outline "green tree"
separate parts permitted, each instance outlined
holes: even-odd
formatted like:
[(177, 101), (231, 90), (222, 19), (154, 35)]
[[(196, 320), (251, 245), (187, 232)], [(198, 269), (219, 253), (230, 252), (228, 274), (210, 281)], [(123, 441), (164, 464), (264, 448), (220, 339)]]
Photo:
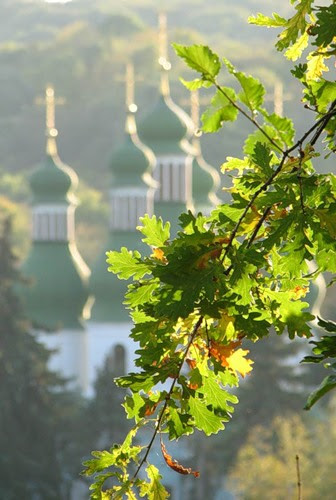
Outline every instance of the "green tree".
[(106, 358), (103, 366), (98, 372), (94, 385), (94, 395), (88, 406), (88, 428), (90, 429), (91, 445), (104, 449), (111, 443), (117, 442), (120, 438), (120, 434), (124, 434), (131, 427), (125, 418), (125, 412), (121, 405), (124, 398), (124, 390), (118, 387), (114, 383), (114, 378), (123, 375), (124, 371), (120, 364), (120, 357), (122, 357), (122, 346), (116, 346), (116, 350), (110, 353)]
[[(289, 339), (312, 337), (310, 321), (315, 317), (306, 310), (310, 306), (304, 299), (311, 283), (322, 272), (336, 273), (335, 218), (336, 177), (332, 173), (320, 174), (313, 166), (320, 154), (316, 149), (323, 135), (327, 156), (335, 153), (336, 109), (336, 84), (324, 78), (328, 60), (336, 54), (333, 42), (336, 24), (327, 24), (324, 7), (314, 6), (313, 0), (291, 0), (294, 11), (288, 19), (274, 13), (272, 18), (259, 14), (249, 20), (253, 23), (282, 29), (276, 45), (291, 60), (299, 59), (310, 42), (313, 48), (306, 56), (306, 62), (294, 66), (292, 74), (303, 85), (304, 99), (311, 121), (305, 133), (296, 135), (292, 120), (267, 111), (264, 107), (265, 88), (259, 80), (237, 69), (226, 58), (222, 59), (207, 46), (195, 45), (187, 47), (173, 44), (177, 53), (198, 76), (193, 81), (182, 80), (188, 89), (212, 88), (213, 94), (211, 104), (202, 116), (203, 132), (216, 132), (226, 123), (243, 117), (255, 129), (245, 140), (242, 158), (228, 157), (222, 168), (224, 172), (236, 171), (230, 188), (231, 202), (219, 206), (207, 217), (190, 213), (180, 215), (180, 230), (175, 238), (170, 238), (170, 226), (154, 216), (141, 218), (143, 242), (155, 249), (149, 257), (124, 249), (108, 252), (108, 267), (122, 279), (133, 279), (125, 298), (135, 324), (130, 336), (140, 344), (136, 361), (139, 371), (119, 378), (117, 384), (129, 390), (124, 402), (129, 419), (134, 418), (135, 424), (123, 443), (107, 450), (93, 452), (93, 458), (85, 463), (87, 475), (94, 475), (91, 499), (134, 497), (138, 493), (149, 498), (167, 498), (159, 471), (148, 461), (155, 438), (160, 436), (163, 456), (168, 466), (179, 473), (198, 476), (199, 472), (178, 463), (169, 454), (163, 441), (177, 439), (198, 429), (208, 436), (220, 432), (231, 418), (237, 398), (233, 387), (239, 385), (239, 375), (246, 376), (253, 368), (249, 356), (249, 341), (262, 342), (265, 337), (286, 334)], [(152, 430), (152, 437), (144, 447), (132, 443), (138, 429), (145, 425)], [(102, 485), (113, 476), (120, 484), (105, 490)], [(308, 262), (317, 264), (316, 272), (309, 271)], [(224, 87), (222, 72), (232, 85)], [(336, 8), (334, 1), (327, 12), (333, 14)], [(141, 474), (145, 465), (148, 481)]]
[(334, 451), (336, 444), (335, 421), (335, 399), (329, 409), (307, 421), (298, 415), (276, 417), (271, 426), (267, 429), (259, 425), (249, 429), (249, 435), (246, 443), (239, 452), (237, 459), (232, 465), (229, 476), (229, 483), (237, 497), (246, 500), (256, 500), (262, 498), (275, 498), (281, 500), (285, 500), (298, 497), (298, 481), (295, 456), (299, 456), (299, 463), (302, 497), (313, 500), (319, 498), (330, 500), (334, 498), (336, 483), (334, 470)]
[(0, 426), (0, 446), (2, 451), (0, 461), (0, 497), (10, 500), (39, 498), (48, 500), (64, 498), (69, 498), (71, 484), (76, 474), (81, 455), (76, 440), (76, 423), (81, 409), (73, 394), (64, 392), (62, 379), (48, 370), (47, 365), (50, 354), (43, 345), (38, 342), (30, 331), (30, 325), (25, 317), (15, 291), (16, 286), (23, 286), (22, 278), (18, 270), (16, 258), (11, 249), (11, 223), (8, 217), (3, 221), (0, 238)]

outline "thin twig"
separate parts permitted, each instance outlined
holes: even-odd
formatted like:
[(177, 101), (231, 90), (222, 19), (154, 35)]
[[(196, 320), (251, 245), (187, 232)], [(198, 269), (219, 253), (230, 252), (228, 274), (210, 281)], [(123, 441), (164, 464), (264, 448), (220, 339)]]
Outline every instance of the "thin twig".
[(317, 123), (320, 122), (320, 126), (317, 130), (310, 142), (311, 146), (315, 146), (314, 145), (317, 141), (331, 118), (336, 115), (336, 108), (335, 110), (336, 105), (336, 101), (335, 99), (330, 107), (329, 111), (324, 117), (320, 119)]
[[(289, 149), (283, 152), (283, 156), (278, 167), (269, 178), (254, 194), (250, 201), (247, 205), (242, 215), (236, 224), (231, 234), (223, 255), (221, 261), (223, 262), (231, 246), (239, 228), (247, 213), (255, 201), (257, 197), (271, 185), (276, 176), (280, 173), (289, 154), (299, 147), (300, 149), (300, 160), (302, 163), (302, 144), (313, 131), (317, 129), (312, 139), (309, 143), (312, 147), (315, 144), (329, 121), (336, 113), (336, 99), (331, 105), (328, 112), (321, 118)], [(248, 247), (249, 247), (256, 237), (263, 223), (272, 207), (267, 207), (264, 212), (264, 213), (254, 231), (250, 241), (249, 240)], [(304, 213), (304, 208), (302, 188), (302, 181), (299, 176), (300, 190), (300, 198), (301, 206)], [(246, 113), (236, 105), (237, 108), (246, 116)], [(247, 114), (247, 116), (251, 121), (251, 119)], [(230, 271), (233, 266), (230, 266)], [(225, 273), (228, 274), (228, 269)], [(231, 100), (233, 105), (235, 103)]]
[(218, 91), (222, 93), (230, 103), (258, 129), (269, 141), (275, 147), (282, 153), (284, 153), (284, 151), (263, 129), (256, 120), (247, 113), (246, 114), (245, 110), (238, 105), (236, 103), (223, 89), (216, 81), (213, 81), (214, 84)]
[(314, 146), (325, 127), (331, 118), (336, 115), (336, 100), (334, 100), (331, 105), (327, 113), (326, 113), (305, 133), (303, 135), (293, 146), (287, 150), (287, 154), (292, 152), (299, 147), (302, 148), (302, 145), (304, 142), (314, 130), (318, 128), (318, 129), (313, 137), (309, 142), (310, 146)]
[(236, 224), (236, 225), (231, 233), (229, 240), (225, 249), (224, 256), (223, 254), (222, 261), (223, 261), (232, 245), (234, 239), (241, 224), (250, 208), (251, 208), (257, 197), (271, 185), (276, 176), (280, 173), (284, 165), (285, 161), (288, 156), (288, 152), (287, 151), (283, 153), (283, 156), (279, 165), (277, 168), (268, 179), (254, 194), (249, 202), (246, 206), (243, 213)]
[(264, 210), (263, 214), (255, 228), (253, 233), (250, 238), (247, 245), (247, 248), (251, 248), (250, 247), (255, 239), (263, 223), (266, 219), (272, 208), (271, 205)]
[(203, 316), (200, 316), (191, 333), (189, 341), (186, 349), (181, 360), (178, 371), (172, 383), (169, 391), (165, 399), (165, 402), (162, 408), (156, 421), (156, 425), (154, 430), (153, 435), (147, 447), (146, 453), (140, 462), (132, 478), (131, 482), (134, 482), (137, 476), (143, 465), (146, 461), (155, 439), (160, 429), (160, 426), (169, 401), (174, 388), (181, 371), (183, 365), (189, 350), (194, 340), (200, 326), (203, 320)]
[(298, 500), (302, 500), (302, 485), (301, 481), (300, 468), (299, 455), (297, 454), (295, 458), (296, 458), (296, 464), (297, 482), (297, 488), (298, 494), (297, 498)]

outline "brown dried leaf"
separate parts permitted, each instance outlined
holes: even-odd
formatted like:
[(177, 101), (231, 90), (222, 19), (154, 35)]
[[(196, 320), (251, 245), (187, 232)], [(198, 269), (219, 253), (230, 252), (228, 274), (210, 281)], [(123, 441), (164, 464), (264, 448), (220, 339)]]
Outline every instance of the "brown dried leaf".
[(163, 443), (161, 438), (161, 448), (163, 457), (168, 466), (175, 471), (181, 474), (186, 475), (194, 475), (194, 477), (199, 477), (200, 474), (199, 471), (193, 471), (191, 468), (187, 468), (180, 464), (169, 455), (164, 444)]

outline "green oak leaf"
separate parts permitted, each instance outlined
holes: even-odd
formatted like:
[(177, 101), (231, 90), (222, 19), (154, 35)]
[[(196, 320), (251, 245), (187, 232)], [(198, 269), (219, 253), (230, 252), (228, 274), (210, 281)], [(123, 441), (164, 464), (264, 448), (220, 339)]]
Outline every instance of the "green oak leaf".
[(107, 258), (107, 263), (109, 264), (108, 271), (118, 274), (119, 279), (128, 279), (132, 277), (136, 280), (141, 279), (145, 275), (150, 273), (150, 268), (141, 259), (141, 254), (137, 251), (130, 251), (126, 248), (122, 246), (120, 252), (114, 251), (110, 251), (106, 252)]
[(190, 68), (195, 70), (203, 75), (205, 79), (214, 79), (218, 74), (220, 70), (221, 66), (219, 58), (209, 47), (202, 45), (197, 45), (185, 46), (175, 43), (172, 44), (178, 56), (185, 60), (185, 61)]
[(234, 395), (225, 390), (220, 386), (220, 382), (216, 380), (215, 374), (203, 378), (203, 384), (201, 388), (196, 392), (198, 392), (204, 395), (205, 402), (210, 405), (215, 409), (219, 409), (225, 412), (233, 412), (234, 408), (227, 402), (238, 403), (238, 398)]
[(277, 113), (268, 114), (265, 110), (261, 110), (261, 112), (268, 123), (272, 125), (277, 132), (278, 137), (276, 138), (281, 140), (285, 145), (290, 146), (293, 144), (294, 135), (295, 135), (294, 125), (292, 120), (286, 117), (282, 117), (276, 114)]
[(316, 7), (315, 13), (317, 20), (315, 24), (312, 28), (310, 32), (311, 36), (316, 36), (316, 40), (312, 44), (321, 47), (327, 47), (333, 40), (335, 36), (336, 16), (336, 7), (335, 3), (334, 3), (326, 7), (320, 6)]
[(145, 497), (149, 500), (166, 500), (169, 496), (168, 492), (164, 487), (161, 482), (162, 478), (162, 475), (160, 475), (159, 471), (155, 466), (151, 464), (146, 468), (147, 476), (150, 482), (141, 481), (140, 488), (140, 496)]
[[(249, 134), (245, 141), (243, 150), (245, 154), (253, 155), (255, 144), (258, 142), (264, 144), (274, 151), (279, 152), (279, 151), (259, 129), (254, 132)], [(278, 133), (274, 127), (270, 125), (263, 125), (262, 130), (274, 141), (276, 141), (278, 137)]]
[(295, 61), (299, 58), (300, 58), (304, 49), (308, 46), (309, 42), (309, 36), (307, 32), (304, 32), (297, 40), (297, 41), (286, 50), (285, 55), (289, 60)]
[(217, 90), (216, 95), (211, 99), (211, 104), (202, 115), (201, 119), (202, 123), (202, 130), (205, 132), (214, 132), (220, 129), (223, 121), (235, 121), (238, 115), (238, 110), (233, 104), (237, 99), (235, 91), (229, 87), (221, 87), (221, 90)]
[(155, 383), (154, 379), (146, 372), (141, 373), (129, 373), (128, 375), (115, 379), (116, 384), (120, 387), (124, 387), (129, 388), (134, 392), (138, 392), (142, 390), (147, 391), (151, 390)]
[(125, 296), (124, 304), (128, 306), (133, 308), (150, 300), (154, 291), (158, 288), (159, 283), (158, 280), (152, 280), (150, 281), (129, 286), (128, 291)]
[(296, 14), (286, 21), (286, 29), (279, 35), (279, 40), (276, 44), (277, 49), (281, 51), (288, 47), (296, 42), (299, 35), (304, 33), (307, 27), (307, 23), (306, 16), (311, 13), (313, 0), (301, 0), (296, 6)]
[(141, 240), (151, 246), (158, 247), (163, 247), (166, 243), (170, 236), (170, 223), (166, 222), (164, 225), (161, 217), (157, 218), (154, 214), (151, 218), (147, 215), (139, 218), (143, 226), (138, 226), (137, 229), (144, 234), (145, 238)]
[(110, 479), (112, 477), (116, 476), (116, 474), (111, 472), (107, 472), (109, 473), (100, 474), (96, 474), (94, 482), (91, 484), (89, 488), (92, 492), (90, 495), (90, 499), (93, 500), (110, 500), (112, 491), (111, 490), (107, 490), (103, 491), (102, 488), (106, 480)]
[(261, 13), (257, 13), (257, 16), (252, 16), (248, 17), (248, 22), (251, 24), (260, 25), (258, 26), (275, 27), (281, 27), (286, 25), (287, 23), (287, 19), (283, 18), (276, 13), (271, 14), (274, 17), (268, 17)]
[(167, 408), (167, 423), (169, 435), (169, 440), (175, 439), (179, 439), (183, 435), (191, 434), (193, 432), (193, 428), (190, 424), (190, 420), (189, 416), (184, 414), (178, 409), (170, 405)]
[(221, 165), (221, 171), (224, 173), (228, 171), (234, 170), (236, 169), (240, 172), (241, 172), (246, 169), (249, 168), (249, 161), (247, 157), (246, 156), (243, 160), (238, 158), (232, 157), (227, 157), (225, 162)]
[(193, 91), (197, 90), (203, 87), (208, 87), (212, 84), (207, 81), (207, 80), (200, 78), (195, 79), (191, 81), (188, 81), (180, 77), (180, 80), (182, 83), (188, 90)]
[(193, 418), (196, 426), (199, 430), (203, 431), (207, 435), (216, 434), (220, 430), (224, 429), (223, 418), (219, 417), (209, 410), (204, 402), (198, 398), (190, 397), (188, 400), (189, 408), (189, 412)]
[(326, 331), (336, 333), (336, 323), (333, 321), (326, 321), (319, 317), (318, 320), (318, 325), (326, 330)]
[(226, 65), (230, 73), (237, 79), (243, 91), (238, 94), (239, 99), (253, 112), (260, 108), (263, 103), (263, 98), (265, 94), (265, 89), (259, 80), (242, 72), (237, 71), (234, 67), (228, 60), (224, 58), (224, 62)]
[(322, 227), (326, 229), (331, 237), (331, 238), (336, 239), (336, 203), (333, 204), (332, 204), (327, 208), (321, 208), (314, 211), (317, 215), (320, 221)]
[(324, 379), (318, 388), (310, 394), (307, 400), (306, 404), (304, 408), (305, 410), (309, 410), (318, 400), (331, 390), (335, 388), (336, 388), (336, 375), (330, 375), (324, 378)]
[(141, 409), (145, 404), (145, 402), (142, 396), (137, 392), (136, 392), (131, 395), (126, 395), (123, 406), (125, 409), (127, 416), (128, 420), (134, 418), (137, 423), (139, 420), (139, 414)]
[(269, 148), (264, 144), (260, 142), (256, 142), (255, 146), (254, 147), (254, 152), (252, 156), (252, 159), (255, 164), (264, 172), (269, 176), (271, 175), (273, 171), (271, 167), (270, 168), (270, 163), (272, 159), (272, 154)]
[(314, 81), (310, 82), (310, 89), (315, 98), (317, 103), (318, 109), (321, 113), (326, 112), (329, 106), (336, 98), (336, 82), (329, 81), (322, 78), (318, 81)]

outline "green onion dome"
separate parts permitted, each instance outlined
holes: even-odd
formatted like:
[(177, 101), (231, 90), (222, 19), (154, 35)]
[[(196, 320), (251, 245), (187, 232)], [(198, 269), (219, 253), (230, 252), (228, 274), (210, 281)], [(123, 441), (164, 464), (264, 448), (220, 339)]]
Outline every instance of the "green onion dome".
[(120, 250), (121, 246), (131, 249), (143, 249), (144, 245), (141, 241), (141, 234), (135, 229), (139, 222), (139, 217), (152, 212), (154, 182), (151, 176), (151, 172), (155, 163), (155, 158), (152, 152), (142, 144), (137, 135), (134, 115), (128, 113), (126, 121), (126, 136), (123, 143), (112, 156), (110, 164), (110, 170), (112, 174), (112, 182), (110, 192), (110, 225), (108, 239), (93, 267), (90, 282), (90, 290), (95, 299), (91, 313), (91, 321), (103, 323), (129, 321), (128, 313), (123, 304), (127, 286), (126, 280), (120, 280), (113, 274), (107, 271), (106, 250)]
[(134, 115), (128, 114), (126, 122), (126, 131), (125, 138), (122, 144), (113, 154), (111, 158), (109, 167), (112, 175), (112, 188), (127, 186), (141, 186), (143, 182), (151, 185), (150, 175), (155, 163), (155, 158), (151, 150), (143, 145), (137, 136)]
[(91, 322), (110, 323), (126, 322), (130, 321), (128, 310), (123, 304), (127, 289), (128, 281), (119, 279), (116, 275), (108, 271), (108, 265), (106, 261), (106, 251), (113, 250), (119, 250), (123, 247), (134, 250), (138, 250), (143, 254), (145, 247), (141, 240), (141, 236), (139, 232), (135, 231), (114, 231), (110, 233), (103, 250), (94, 264), (92, 268), (92, 273), (90, 281), (90, 291), (95, 299), (91, 311)]
[(191, 120), (183, 110), (172, 101), (169, 93), (168, 76), (165, 74), (161, 74), (161, 92), (158, 100), (152, 111), (148, 114), (139, 125), (138, 130), (140, 139), (153, 150), (156, 156), (163, 155), (179, 155), (184, 148), (183, 138), (191, 136), (193, 131), (193, 125)]
[(79, 254), (76, 246), (72, 243), (57, 241), (35, 241), (29, 255), (22, 267), (23, 273), (30, 281), (30, 285), (23, 290), (23, 302), (29, 317), (37, 329), (51, 330), (64, 329), (79, 330), (83, 329), (83, 320), (87, 315), (89, 304), (88, 280), (89, 270)]
[(77, 183), (77, 176), (71, 168), (63, 164), (57, 154), (56, 143), (54, 137), (47, 136), (47, 149), (45, 159), (32, 174), (30, 181), (33, 197), (33, 214), (32, 235), (33, 243), (27, 259), (23, 265), (23, 273), (31, 281), (31, 285), (21, 292), (28, 316), (37, 328), (50, 330), (61, 329), (82, 329), (89, 302), (88, 280), (90, 272), (78, 251), (75, 243), (74, 222), (75, 199), (72, 190)]
[(74, 171), (64, 164), (61, 161), (57, 155), (51, 155), (47, 154), (45, 159), (35, 170), (32, 174), (30, 180), (30, 184), (33, 195), (33, 200), (34, 204), (47, 203), (58, 203), (74, 201), (75, 198), (71, 192), (78, 184), (78, 178)]

